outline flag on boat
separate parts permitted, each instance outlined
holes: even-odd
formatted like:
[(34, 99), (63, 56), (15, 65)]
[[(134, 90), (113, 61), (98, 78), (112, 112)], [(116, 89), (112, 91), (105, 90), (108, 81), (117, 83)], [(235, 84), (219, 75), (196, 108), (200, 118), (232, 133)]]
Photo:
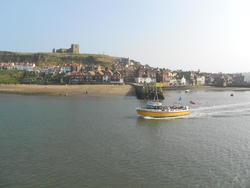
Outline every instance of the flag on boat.
[(193, 101), (190, 101), (190, 104), (197, 104)]
[(178, 101), (181, 101), (182, 99), (181, 95), (178, 99)]

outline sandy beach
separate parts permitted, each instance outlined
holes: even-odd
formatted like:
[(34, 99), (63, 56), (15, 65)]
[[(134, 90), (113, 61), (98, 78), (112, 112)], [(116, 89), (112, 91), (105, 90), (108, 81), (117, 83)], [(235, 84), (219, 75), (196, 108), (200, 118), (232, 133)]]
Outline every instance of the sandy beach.
[(188, 86), (184, 87), (170, 87), (164, 88), (165, 91), (172, 90), (205, 90), (209, 91), (207, 90), (214, 91), (250, 91), (250, 88), (246, 87), (223, 87), (207, 86)]
[(191, 87), (188, 89), (195, 90), (204, 90), (219, 91), (250, 91), (250, 88), (244, 87), (223, 87), (207, 86), (199, 86), (197, 87)]
[[(0, 93), (18, 94), (29, 95), (40, 95), (63, 96), (129, 96), (136, 95), (133, 86), (129, 85), (37, 85), (15, 84), (0, 84)], [(222, 87), (202, 86), (197, 87), (175, 88), (170, 88), (165, 90), (166, 92), (169, 90), (183, 90), (187, 89), (194, 90), (200, 90), (223, 91), (250, 91), (250, 88), (232, 87)]]
[(125, 96), (134, 95), (134, 91), (133, 86), (129, 85), (37, 85), (15, 84), (0, 84), (0, 93), (20, 94), (29, 95), (42, 95), (63, 96), (87, 96), (85, 95), (92, 96)]

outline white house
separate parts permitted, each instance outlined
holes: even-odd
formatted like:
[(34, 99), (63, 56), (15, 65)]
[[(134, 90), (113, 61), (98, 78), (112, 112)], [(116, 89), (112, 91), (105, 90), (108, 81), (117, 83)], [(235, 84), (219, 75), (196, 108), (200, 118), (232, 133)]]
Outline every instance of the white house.
[(35, 69), (35, 64), (33, 63), (15, 63), (14, 67), (15, 65), (15, 69), (19, 70), (28, 71), (33, 71), (34, 67)]
[(196, 80), (198, 86), (199, 85), (205, 85), (205, 76), (198, 76)]
[(138, 83), (155, 83), (156, 82), (155, 79), (151, 79), (150, 77), (144, 77), (146, 78), (141, 77), (137, 77), (136, 79), (135, 77), (135, 82)]
[(61, 68), (60, 66), (60, 70), (59, 73), (61, 74), (64, 73), (62, 74), (70, 73), (72, 71), (72, 67), (70, 66), (62, 66)]
[(180, 81), (181, 86), (186, 86), (186, 80), (184, 76), (181, 78), (181, 83)]

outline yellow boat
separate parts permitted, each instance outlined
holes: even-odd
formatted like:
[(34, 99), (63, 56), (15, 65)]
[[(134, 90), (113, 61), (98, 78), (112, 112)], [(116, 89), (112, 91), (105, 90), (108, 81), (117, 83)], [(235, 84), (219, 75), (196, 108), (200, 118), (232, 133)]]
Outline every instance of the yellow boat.
[(187, 115), (193, 112), (187, 107), (189, 106), (163, 106), (162, 103), (154, 101), (149, 101), (146, 106), (147, 107), (140, 107), (136, 109), (138, 115), (149, 117), (159, 118), (166, 117), (175, 117)]

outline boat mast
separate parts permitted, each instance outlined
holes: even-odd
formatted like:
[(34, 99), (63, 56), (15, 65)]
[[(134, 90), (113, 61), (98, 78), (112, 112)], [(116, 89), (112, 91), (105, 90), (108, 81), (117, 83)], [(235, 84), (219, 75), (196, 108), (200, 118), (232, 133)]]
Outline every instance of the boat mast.
[[(154, 100), (159, 101), (157, 90), (157, 86), (155, 84), (155, 93)], [(156, 99), (155, 100), (155, 98), (156, 98)]]

